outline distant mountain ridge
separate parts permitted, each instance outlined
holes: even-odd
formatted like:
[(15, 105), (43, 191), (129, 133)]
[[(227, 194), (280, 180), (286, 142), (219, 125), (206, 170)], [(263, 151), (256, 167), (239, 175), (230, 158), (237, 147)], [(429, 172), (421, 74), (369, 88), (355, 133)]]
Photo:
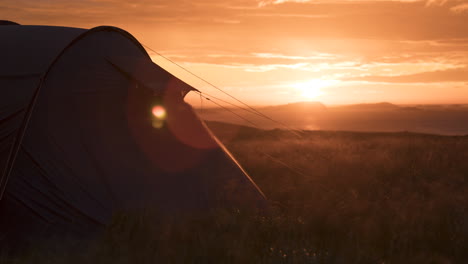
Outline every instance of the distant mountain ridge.
[(333, 108), (337, 108), (349, 110), (393, 110), (400, 109), (401, 107), (397, 105), (387, 102), (380, 102), (378, 103), (369, 103), (353, 104), (340, 106), (336, 106)]
[[(464, 110), (468, 109), (468, 104), (417, 104), (399, 105), (388, 102), (366, 103), (336, 105), (327, 105), (318, 101), (302, 101), (290, 103), (266, 106), (255, 106), (253, 107), (261, 111), (282, 112), (298, 111), (305, 112), (313, 112), (331, 110), (352, 110), (375, 111), (383, 111), (400, 110), (409, 111), (434, 110), (446, 109), (451, 110)], [(205, 111), (224, 111), (223, 108), (216, 107), (202, 109)], [(238, 107), (226, 107), (231, 109), (238, 110)]]
[[(262, 114), (258, 114), (238, 108), (225, 109), (221, 108), (204, 109), (199, 111), (201, 118), (205, 120), (226, 122), (241, 125), (252, 126), (264, 129), (284, 128), (284, 124), (295, 129), (340, 131), (393, 132), (408, 131), (422, 133), (448, 135), (468, 135), (468, 105), (398, 105), (387, 102), (327, 106), (320, 102), (296, 102), (282, 105), (257, 107), (255, 108)], [(262, 113), (270, 118), (263, 118)], [(271, 121), (272, 119), (279, 122)]]
[(315, 101), (306, 101), (304, 102), (297, 102), (285, 104), (270, 106), (259, 107), (258, 109), (270, 111), (313, 111), (322, 111), (334, 109), (339, 110), (367, 110), (365, 111), (374, 110), (382, 111), (385, 110), (396, 110), (404, 108), (404, 107), (394, 104), (388, 102), (370, 103), (351, 104), (345, 105), (328, 106), (321, 102)]

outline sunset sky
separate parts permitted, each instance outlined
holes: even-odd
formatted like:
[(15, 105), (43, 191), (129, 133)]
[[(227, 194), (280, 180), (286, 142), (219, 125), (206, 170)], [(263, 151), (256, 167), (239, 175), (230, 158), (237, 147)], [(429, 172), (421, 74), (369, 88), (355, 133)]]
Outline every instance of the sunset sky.
[[(139, 0), (135, 1), (105, 0), (0, 0), (0, 19), (10, 20), (23, 24), (68, 26), (89, 28), (101, 25), (113, 25), (127, 30), (145, 45), (155, 50), (248, 103), (258, 105), (289, 103), (299, 101), (320, 101), (326, 104), (341, 104), (385, 101), (400, 104), (439, 103), (468, 103), (468, 0), (367, 0), (230, 0), (226, 1), (214, 0), (191, 1), (185, 0)], [(220, 96), (213, 88), (176, 67), (149, 51), (154, 61), (201, 91)], [(199, 99), (194, 95), (187, 99), (196, 105)]]

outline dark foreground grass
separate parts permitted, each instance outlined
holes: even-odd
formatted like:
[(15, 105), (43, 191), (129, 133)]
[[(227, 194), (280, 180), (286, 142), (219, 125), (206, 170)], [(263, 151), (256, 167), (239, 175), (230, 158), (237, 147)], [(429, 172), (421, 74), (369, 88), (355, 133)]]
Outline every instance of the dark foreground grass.
[(161, 217), (154, 211), (116, 215), (112, 224), (103, 235), (92, 242), (62, 241), (51, 241), (15, 258), (0, 257), (0, 263), (377, 263), (468, 263), (468, 137), (448, 137), (403, 133), (388, 134), (339, 132), (304, 132), (300, 138), (283, 130), (263, 131), (211, 123), (213, 129), (275, 205), (275, 210), (268, 217), (242, 212), (221, 210), (204, 215), (181, 215), (173, 218)]

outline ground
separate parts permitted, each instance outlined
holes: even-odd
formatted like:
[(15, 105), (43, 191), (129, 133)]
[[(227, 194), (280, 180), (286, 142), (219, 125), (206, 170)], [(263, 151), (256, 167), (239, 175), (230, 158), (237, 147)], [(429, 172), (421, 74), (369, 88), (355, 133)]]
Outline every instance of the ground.
[(209, 126), (238, 160), (273, 204), (274, 210), (268, 215), (254, 215), (240, 211), (218, 211), (208, 215), (196, 215), (184, 216), (184, 220), (160, 219), (154, 211), (118, 215), (104, 235), (86, 247), (77, 246), (78, 242), (56, 243), (52, 250), (50, 246), (45, 249), (36, 248), (15, 258), (8, 257), (0, 258), (0, 263), (256, 263), (468, 263), (468, 136), (442, 136), (407, 133), (372, 133), (309, 131), (294, 133), (284, 130), (261, 130), (210, 121)]

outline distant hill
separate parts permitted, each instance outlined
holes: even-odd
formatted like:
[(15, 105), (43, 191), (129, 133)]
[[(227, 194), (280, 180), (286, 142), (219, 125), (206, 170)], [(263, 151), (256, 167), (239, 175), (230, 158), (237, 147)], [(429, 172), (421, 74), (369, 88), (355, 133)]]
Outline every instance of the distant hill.
[(390, 132), (398, 132), (405, 131), (423, 133), (449, 135), (468, 135), (468, 105), (396, 105), (388, 102), (334, 106), (327, 106), (319, 102), (298, 102), (288, 104), (255, 108), (260, 112), (277, 121), (272, 121), (259, 115), (236, 108), (232, 108), (227, 110), (219, 108), (205, 109), (199, 112), (202, 119), (212, 121), (217, 121), (249, 126), (265, 129), (284, 128), (285, 126), (297, 129), (333, 131)]
[(380, 111), (385, 110), (396, 110), (401, 108), (400, 106), (387, 102), (381, 102), (379, 103), (373, 103), (355, 104), (339, 106), (334, 107), (332, 107), (336, 109), (349, 110), (376, 110)]
[(311, 112), (319, 111), (323, 111), (327, 110), (327, 108), (323, 103), (319, 102), (295, 102), (297, 103), (292, 103), (280, 105), (263, 107), (262, 106), (261, 110), (270, 111), (299, 111), (301, 112), (306, 111), (306, 112), (313, 111)]

